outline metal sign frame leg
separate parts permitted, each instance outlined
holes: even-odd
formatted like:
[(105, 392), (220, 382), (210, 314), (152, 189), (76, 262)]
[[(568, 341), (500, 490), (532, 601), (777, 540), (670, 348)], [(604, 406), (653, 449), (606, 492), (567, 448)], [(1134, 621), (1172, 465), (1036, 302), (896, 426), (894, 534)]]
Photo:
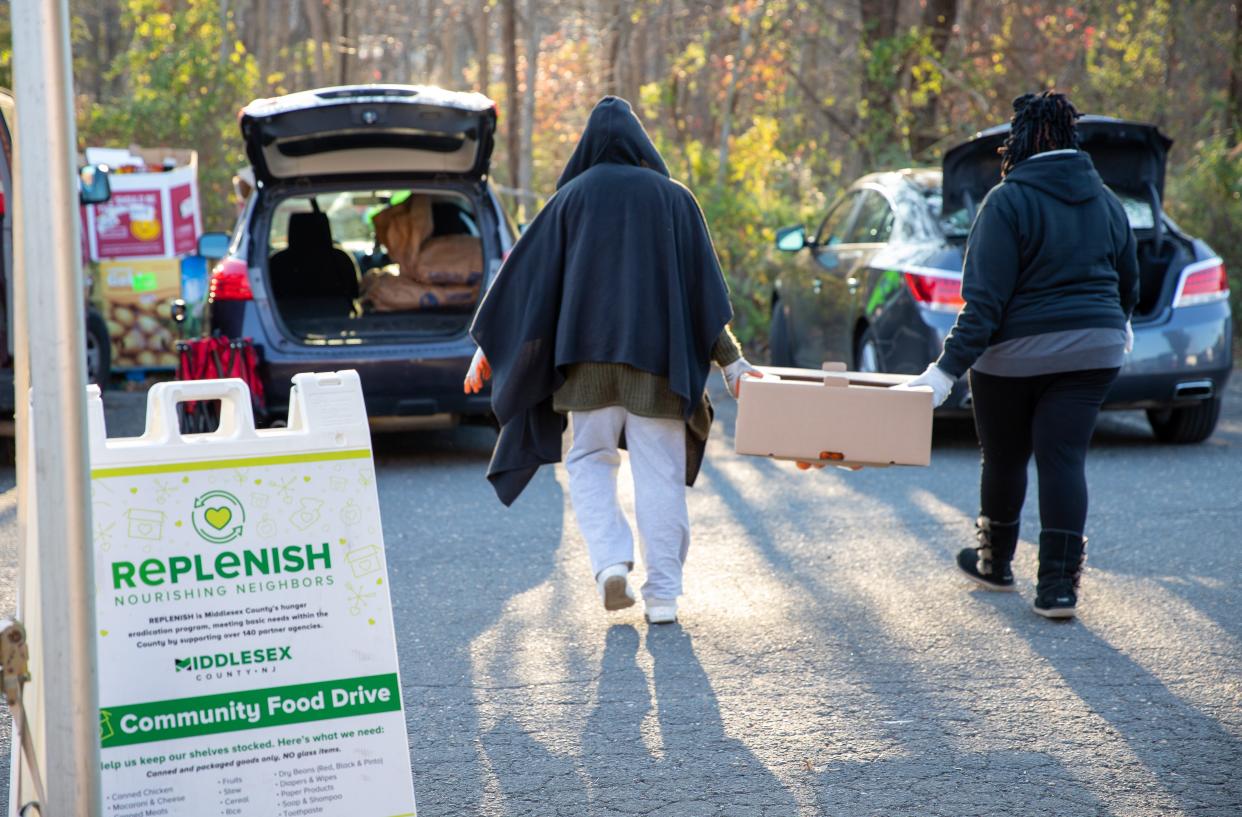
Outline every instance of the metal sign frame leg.
[(33, 461), (19, 463), (18, 481), (22, 499), (34, 498), (23, 519), (39, 538), (23, 545), (24, 556), (37, 558), (39, 609), (24, 612), (39, 617), (40, 640), (34, 644), (41, 711), (30, 714), (41, 719), (42, 769), (56, 773), (41, 812), (48, 817), (95, 817), (100, 814), (99, 735), (96, 673), (89, 473), (84, 393), (85, 380), (83, 294), (76, 170), (77, 158), (67, 0), (25, 0), (11, 4), (14, 84), (18, 105), (16, 229), (21, 235), (15, 273), (26, 296), (24, 300), (29, 359), (17, 359), (17, 383), (31, 382), (33, 411), (20, 413), (16, 435)]

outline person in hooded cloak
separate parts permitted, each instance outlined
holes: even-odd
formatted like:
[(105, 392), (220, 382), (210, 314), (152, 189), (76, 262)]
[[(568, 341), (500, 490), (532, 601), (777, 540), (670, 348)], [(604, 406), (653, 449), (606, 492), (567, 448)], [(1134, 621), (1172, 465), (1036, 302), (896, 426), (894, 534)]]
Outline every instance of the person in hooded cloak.
[(648, 622), (675, 622), (690, 534), (685, 488), (697, 477), (713, 415), (704, 387), (713, 362), (721, 367), (731, 394), (736, 395), (741, 376), (759, 374), (744, 358), (728, 326), (732, 316), (728, 290), (698, 203), (689, 190), (670, 178), (663, 160), (626, 100), (608, 96), (596, 105), (553, 195), (517, 241), (479, 307), (470, 333), (479, 347), (464, 384), (467, 392), (480, 392), (484, 380), (492, 379), (491, 405), (501, 428), (487, 475), (503, 504), (513, 503), (540, 466), (559, 462), (568, 416), (574, 437), (566, 462), (571, 498), (605, 610), (619, 610), (636, 603), (627, 579), (634, 563), (634, 537), (616, 496), (621, 447), (628, 449), (633, 474), (637, 523), (648, 575), (642, 591)]

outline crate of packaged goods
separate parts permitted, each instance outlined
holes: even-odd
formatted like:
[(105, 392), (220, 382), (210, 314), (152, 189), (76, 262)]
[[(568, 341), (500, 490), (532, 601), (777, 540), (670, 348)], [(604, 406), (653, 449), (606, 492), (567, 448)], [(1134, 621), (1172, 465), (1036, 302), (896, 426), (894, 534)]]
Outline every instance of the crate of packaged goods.
[(743, 378), (740, 392), (735, 437), (737, 453), (795, 461), (878, 467), (893, 465), (928, 466), (931, 459), (932, 399), (929, 391), (891, 388), (912, 379), (907, 375), (849, 372), (840, 364), (826, 364), (822, 370), (766, 367), (763, 378)]
[(100, 305), (106, 321), (112, 345), (112, 365), (114, 369), (131, 369), (174, 368), (177, 363), (174, 324), (171, 313), (173, 301), (181, 296), (181, 260), (158, 258), (99, 262)]

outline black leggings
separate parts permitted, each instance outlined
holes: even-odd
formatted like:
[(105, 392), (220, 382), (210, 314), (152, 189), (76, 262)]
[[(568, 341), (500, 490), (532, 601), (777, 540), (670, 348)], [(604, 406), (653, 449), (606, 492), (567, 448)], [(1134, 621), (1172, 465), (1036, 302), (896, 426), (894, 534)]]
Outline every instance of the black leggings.
[(1002, 377), (971, 371), (970, 378), (975, 423), (982, 450), (981, 515), (1001, 524), (1018, 521), (1027, 489), (1027, 463), (1034, 452), (1038, 475), (1041, 525), (1044, 532), (1058, 531), (1082, 536), (1089, 504), (1084, 462), (1100, 407), (1120, 369), (1112, 368), (1057, 373), (1030, 377)]

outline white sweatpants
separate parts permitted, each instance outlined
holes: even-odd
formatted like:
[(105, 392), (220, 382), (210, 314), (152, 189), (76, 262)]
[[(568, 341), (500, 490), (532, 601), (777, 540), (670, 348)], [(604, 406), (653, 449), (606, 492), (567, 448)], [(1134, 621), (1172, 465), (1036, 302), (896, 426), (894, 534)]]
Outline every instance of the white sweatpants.
[(647, 579), (641, 591), (645, 599), (676, 599), (682, 591), (682, 569), (688, 553), (690, 535), (685, 482), (685, 423), (681, 420), (647, 418), (630, 413), (621, 407), (607, 407), (602, 409), (571, 413), (573, 441), (566, 463), (573, 507), (591, 559), (593, 575), (614, 564), (634, 562), (633, 531), (623, 513), (617, 495), (617, 476), (620, 463), (619, 440), (624, 428), (634, 482), (636, 515)]

